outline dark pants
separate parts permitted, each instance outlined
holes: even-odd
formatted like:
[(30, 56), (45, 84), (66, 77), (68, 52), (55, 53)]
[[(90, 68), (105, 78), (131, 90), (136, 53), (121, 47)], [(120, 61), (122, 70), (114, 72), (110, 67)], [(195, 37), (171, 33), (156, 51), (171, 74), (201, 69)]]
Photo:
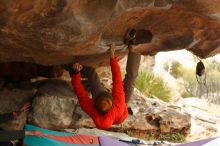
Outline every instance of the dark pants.
[[(124, 81), (124, 90), (126, 99), (126, 103), (129, 101), (133, 93), (134, 87), (134, 83), (137, 76), (140, 63), (141, 55), (130, 52), (128, 54), (126, 69), (126, 73)], [(99, 77), (94, 68), (85, 66), (87, 67), (83, 67), (83, 68), (80, 73), (81, 73), (82, 78), (86, 78), (87, 79), (86, 82), (88, 83), (83, 82), (85, 89), (87, 89), (89, 92), (90, 90), (93, 97), (97, 97), (101, 92), (106, 91), (102, 85), (101, 84)]]
[(128, 103), (131, 98), (131, 97), (133, 94), (135, 81), (138, 75), (139, 66), (140, 66), (141, 55), (135, 53), (129, 52), (128, 55), (126, 67), (126, 72), (125, 77), (123, 83), (124, 81), (124, 90), (126, 99), (126, 103)]
[(98, 75), (93, 67), (85, 66), (84, 66), (80, 73), (81, 73), (81, 77), (87, 79), (82, 81), (82, 82), (84, 86), (84, 87), (86, 90), (91, 92), (93, 98), (94, 97), (98, 97), (98, 95), (104, 91), (105, 91), (104, 87), (102, 86)]

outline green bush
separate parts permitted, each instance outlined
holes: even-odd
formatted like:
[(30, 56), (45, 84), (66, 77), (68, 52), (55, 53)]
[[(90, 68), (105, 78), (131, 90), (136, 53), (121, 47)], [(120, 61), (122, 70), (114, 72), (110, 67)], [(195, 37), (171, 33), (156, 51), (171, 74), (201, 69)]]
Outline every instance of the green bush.
[(160, 134), (159, 138), (157, 139), (163, 141), (167, 141), (177, 143), (183, 143), (185, 140), (184, 136), (178, 133), (170, 133), (166, 134)]
[(182, 73), (181, 68), (182, 70), (181, 66), (182, 66), (178, 61), (177, 63), (176, 61), (172, 63), (171, 72), (170, 73), (173, 77), (177, 78), (181, 76)]
[(180, 82), (180, 84), (182, 88), (180, 92), (181, 92), (181, 96), (185, 98), (186, 97), (190, 97), (199, 95), (198, 94), (198, 84), (196, 80), (195, 71), (195, 69), (193, 68), (188, 68), (183, 66), (178, 62), (174, 61), (173, 63), (172, 61), (172, 65), (170, 70), (170, 74), (175, 78), (176, 78), (178, 82), (178, 80), (182, 81), (183, 79), (183, 82)]
[(181, 95), (183, 98), (191, 97), (192, 96), (189, 92), (185, 91), (183, 91), (182, 90)]
[(166, 102), (169, 102), (171, 98), (171, 93), (169, 89), (162, 79), (158, 77), (157, 77), (145, 70), (141, 70), (143, 71), (140, 71), (138, 76), (135, 82), (135, 87), (140, 91), (146, 96), (150, 97), (154, 97), (154, 96)]
[(169, 70), (169, 64), (167, 63), (165, 63), (163, 67), (164, 70), (168, 72)]

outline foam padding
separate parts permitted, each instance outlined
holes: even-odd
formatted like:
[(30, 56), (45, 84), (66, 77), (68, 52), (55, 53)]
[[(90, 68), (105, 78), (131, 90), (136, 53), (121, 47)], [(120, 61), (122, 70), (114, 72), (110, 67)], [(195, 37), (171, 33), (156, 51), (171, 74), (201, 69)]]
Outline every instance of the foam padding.
[[(99, 144), (77, 144), (66, 142), (64, 142), (60, 141), (45, 137), (30, 136), (26, 136), (24, 139), (24, 142), (25, 146), (99, 146)], [(57, 136), (61, 136), (59, 137), (66, 136), (76, 136), (75, 134), (64, 132), (59, 132), (51, 130), (49, 130), (37, 127), (32, 125), (26, 124), (25, 126), (25, 130), (28, 131), (35, 130), (39, 131), (44, 134), (47, 134)]]

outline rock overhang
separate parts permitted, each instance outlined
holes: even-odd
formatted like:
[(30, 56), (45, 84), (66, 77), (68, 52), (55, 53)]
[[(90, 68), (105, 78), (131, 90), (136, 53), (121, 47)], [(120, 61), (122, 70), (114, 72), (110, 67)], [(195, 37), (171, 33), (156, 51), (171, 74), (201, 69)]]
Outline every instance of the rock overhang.
[(107, 45), (115, 41), (117, 53), (124, 57), (128, 52), (123, 44), (123, 36), (129, 28), (144, 29), (150, 30), (154, 35), (153, 41), (143, 49), (137, 50), (144, 55), (150, 55), (162, 51), (167, 51), (183, 49), (187, 49), (199, 57), (204, 58), (217, 54), (219, 51), (220, 39), (219, 41), (220, 31), (219, 32), (220, 22), (218, 17), (220, 9), (220, 0), (215, 0), (211, 2), (208, 0), (197, 0), (193, 1), (187, 0), (139, 0), (135, 1), (131, 0), (114, 0), (110, 1), (98, 0), (91, 1), (87, 0), (66, 1), (62, 0), (58, 0), (44, 1), (40, 0), (32, 1), (23, 0), (15, 1), (5, 0), (0, 2), (0, 17), (1, 21), (0, 26), (0, 62), (27, 62), (45, 65), (57, 65), (79, 61), (86, 65), (107, 65), (108, 61)]

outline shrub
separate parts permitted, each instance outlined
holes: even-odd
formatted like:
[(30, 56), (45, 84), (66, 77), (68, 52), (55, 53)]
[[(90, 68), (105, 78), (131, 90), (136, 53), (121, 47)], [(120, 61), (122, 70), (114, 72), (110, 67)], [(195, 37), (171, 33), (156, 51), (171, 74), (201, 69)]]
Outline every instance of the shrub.
[(181, 66), (182, 66), (180, 63), (175, 61), (175, 62), (172, 63), (172, 65), (170, 73), (173, 77), (177, 78), (181, 76), (182, 74), (181, 70), (182, 70)]
[(185, 91), (183, 91), (182, 90), (181, 95), (183, 98), (191, 97), (192, 96), (189, 92)]
[(156, 96), (158, 98), (166, 102), (169, 102), (171, 98), (171, 94), (170, 90), (161, 78), (157, 77), (145, 70), (141, 70), (143, 71), (140, 71), (138, 76), (135, 82), (135, 87), (145, 95), (145, 96), (152, 97)]
[(157, 139), (163, 141), (167, 141), (177, 143), (183, 143), (185, 140), (184, 136), (178, 133), (170, 133), (166, 134), (160, 134), (159, 138)]
[(169, 64), (167, 63), (165, 63), (163, 67), (164, 70), (168, 72), (169, 70)]

